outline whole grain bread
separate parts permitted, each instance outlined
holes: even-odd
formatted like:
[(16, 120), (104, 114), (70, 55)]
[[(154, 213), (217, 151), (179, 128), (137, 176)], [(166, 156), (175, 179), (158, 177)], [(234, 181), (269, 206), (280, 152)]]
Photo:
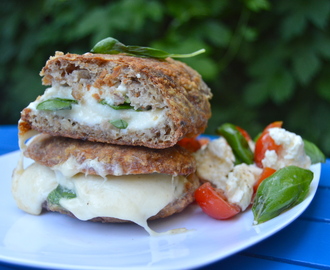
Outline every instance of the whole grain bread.
[(40, 164), (49, 167), (57, 166), (73, 158), (75, 162), (70, 165), (72, 170), (75, 165), (78, 173), (97, 175), (117, 175), (144, 174), (159, 173), (171, 175), (188, 175), (196, 172), (196, 165), (195, 160), (191, 153), (178, 145), (164, 149), (153, 149), (137, 146), (124, 146), (78, 140), (64, 137), (57, 137), (44, 134), (39, 134), (29, 144), (27, 148), (24, 152), (25, 156), (34, 160)]
[[(79, 102), (90, 89), (98, 90), (92, 97), (98, 100), (110, 98), (115, 106), (129, 100), (132, 107), (137, 110), (141, 109), (153, 111), (162, 110), (166, 117), (154, 127), (138, 130), (133, 130), (129, 127), (123, 130), (112, 125), (107, 121), (90, 125), (70, 118), (59, 115), (55, 112), (38, 110), (28, 107), (22, 111), (20, 124), (21, 130), (31, 129), (57, 136), (64, 136), (79, 139), (123, 145), (137, 145), (152, 148), (166, 148), (175, 145), (181, 138), (196, 136), (204, 132), (211, 114), (209, 101), (212, 96), (211, 91), (197, 72), (182, 62), (171, 59), (159, 60), (151, 58), (143, 58), (121, 55), (92, 54), (88, 53), (83, 55), (71, 54), (65, 54), (57, 52), (55, 56), (50, 58), (41, 72), (42, 80), (44, 85), (56, 85), (67, 86), (73, 97)], [(117, 90), (124, 85), (126, 90), (125, 94)]]

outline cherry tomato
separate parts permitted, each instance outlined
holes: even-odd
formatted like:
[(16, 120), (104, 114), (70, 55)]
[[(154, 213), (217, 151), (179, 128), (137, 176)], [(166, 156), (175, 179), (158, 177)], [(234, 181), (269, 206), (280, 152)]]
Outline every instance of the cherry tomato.
[(210, 139), (206, 138), (202, 138), (198, 139), (198, 140), (201, 146), (208, 144), (210, 141)]
[(236, 126), (237, 130), (239, 130), (241, 133), (245, 138), (248, 142), (252, 140), (250, 136), (247, 131), (242, 128), (238, 126)]
[(179, 145), (184, 148), (191, 152), (195, 152), (200, 149), (202, 145), (201, 144), (197, 138), (183, 138), (178, 142), (178, 146)]
[(206, 182), (197, 189), (195, 193), (195, 197), (196, 201), (203, 211), (212, 218), (221, 220), (231, 218), (237, 214), (241, 211), (240, 207), (229, 203), (226, 199), (221, 193), (220, 191), (215, 188), (213, 188), (209, 182)]
[(262, 162), (265, 156), (265, 152), (268, 150), (274, 150), (278, 152), (280, 148), (280, 146), (276, 144), (269, 134), (269, 129), (272, 128), (277, 127), (281, 128), (283, 122), (279, 121), (270, 124), (265, 128), (260, 136), (256, 142), (255, 147), (254, 160), (257, 166), (261, 168), (263, 167)]
[(261, 182), (265, 179), (271, 175), (275, 172), (276, 172), (276, 170), (272, 168), (268, 167), (265, 167), (262, 172), (260, 176), (255, 184), (253, 188), (254, 189), (254, 193), (256, 192)]

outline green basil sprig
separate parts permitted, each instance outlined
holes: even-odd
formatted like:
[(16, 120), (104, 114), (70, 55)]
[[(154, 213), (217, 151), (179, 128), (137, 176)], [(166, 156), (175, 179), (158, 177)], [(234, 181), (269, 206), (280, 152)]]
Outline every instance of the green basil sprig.
[(205, 52), (205, 49), (201, 49), (195, 52), (187, 54), (172, 54), (158, 49), (147, 47), (125, 45), (112, 37), (108, 37), (98, 42), (91, 50), (92, 53), (109, 54), (115, 54), (124, 53), (131, 56), (144, 57), (151, 58), (164, 59), (168, 57), (177, 58), (187, 58), (195, 56)]
[(253, 203), (252, 211), (254, 216), (255, 223), (258, 224), (264, 222), (273, 218), (303, 201), (307, 195), (309, 191), (310, 184), (313, 178), (313, 173), (312, 171), (295, 166), (289, 166), (281, 169), (262, 181), (256, 193)]
[(304, 143), (304, 148), (306, 155), (308, 155), (311, 159), (312, 164), (320, 163), (324, 163), (326, 161), (326, 157), (325, 156), (319, 148), (313, 143), (307, 140), (303, 139)]
[(52, 204), (56, 205), (60, 205), (59, 201), (63, 198), (69, 199), (76, 198), (76, 196), (75, 192), (71, 190), (60, 185), (58, 185), (57, 188), (50, 192), (47, 198), (47, 201)]
[(106, 105), (116, 110), (123, 110), (130, 109), (134, 109), (134, 107), (129, 104), (131, 103), (126, 102), (122, 104), (116, 105), (111, 105), (104, 100), (100, 100), (99, 103), (103, 105)]
[(52, 98), (39, 103), (36, 108), (38, 109), (36, 110), (54, 111), (59, 110), (71, 110), (72, 108), (72, 104), (78, 104), (78, 101), (76, 100), (70, 99), (56, 98)]
[(243, 163), (241, 162), (248, 164), (253, 164), (253, 159), (254, 155), (247, 141), (240, 131), (237, 129), (235, 125), (228, 123), (226, 123), (218, 127), (216, 131), (219, 135), (223, 136), (231, 147), (235, 156), (236, 161), (235, 162), (236, 164)]
[(114, 120), (109, 122), (114, 126), (119, 129), (126, 129), (128, 127), (128, 123), (125, 121), (121, 119), (117, 119), (119, 120)]
[(151, 106), (148, 106), (144, 108), (140, 108), (136, 109), (132, 106), (131, 106), (130, 102), (124, 102), (123, 104), (115, 105), (111, 105), (104, 100), (100, 100), (99, 103), (103, 105), (106, 105), (116, 110), (122, 110), (131, 109), (136, 111), (139, 112), (151, 110)]

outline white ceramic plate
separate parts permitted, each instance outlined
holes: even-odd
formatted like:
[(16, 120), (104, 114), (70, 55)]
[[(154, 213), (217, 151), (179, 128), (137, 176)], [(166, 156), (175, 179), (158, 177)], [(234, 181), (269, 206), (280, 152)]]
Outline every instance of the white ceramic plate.
[(270, 236), (286, 226), (298, 217), (310, 203), (316, 191), (320, 176), (320, 164), (312, 166), (314, 177), (308, 197), (299, 205), (277, 217), (258, 226), (253, 226), (253, 217), (251, 209), (230, 220), (224, 221), (213, 220), (204, 214), (196, 205), (192, 205), (182, 213), (166, 219), (149, 223), (150, 227), (159, 232), (184, 227), (191, 231), (185, 233), (165, 236), (151, 237), (140, 227), (134, 224), (101, 224), (81, 221), (55, 213), (46, 213), (39, 216), (33, 216), (25, 213), (18, 209), (11, 195), (11, 175), (19, 157), (19, 152), (14, 152), (0, 157), (1, 186), (0, 193), (0, 261), (21, 266), (66, 269), (164, 269), (177, 269), (201, 267), (224, 258), (250, 246)]

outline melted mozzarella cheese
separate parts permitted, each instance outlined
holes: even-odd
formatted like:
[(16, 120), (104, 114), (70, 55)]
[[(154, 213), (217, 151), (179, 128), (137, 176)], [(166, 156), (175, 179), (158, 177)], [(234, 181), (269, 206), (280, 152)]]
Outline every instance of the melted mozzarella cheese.
[(77, 197), (73, 199), (60, 199), (61, 206), (73, 213), (79, 219), (84, 220), (88, 220), (95, 217), (113, 217), (125, 220), (129, 220), (143, 227), (150, 232), (146, 222), (148, 218), (156, 214), (169, 203), (176, 199), (183, 189), (181, 184), (177, 189), (178, 178), (174, 179), (174, 184), (171, 180), (171, 176), (158, 174), (146, 175), (131, 175), (116, 177), (107, 177), (106, 181), (97, 176), (91, 176), (86, 177), (79, 174), (70, 179), (74, 184)]
[(67, 210), (73, 213), (78, 219), (87, 220), (97, 217), (111, 217), (131, 221), (141, 226), (152, 235), (157, 234), (150, 229), (147, 223), (148, 218), (155, 215), (168, 204), (172, 202), (180, 196), (183, 192), (186, 178), (179, 176), (173, 176), (161, 174), (136, 175), (116, 176), (108, 176), (104, 177), (79, 174), (69, 177), (64, 176), (60, 171), (55, 171), (38, 163), (34, 163), (25, 170), (18, 170), (14, 172), (12, 192), (19, 208), (29, 213), (37, 215), (41, 213), (42, 208), (42, 204), (47, 198), (48, 194), (60, 184), (72, 190), (76, 193), (77, 197), (72, 199), (60, 198), (60, 205)]
[(15, 170), (13, 174), (12, 189), (12, 193), (15, 200), (19, 208), (28, 213), (36, 215), (40, 214), (42, 210), (42, 204), (46, 199), (49, 193), (56, 188), (58, 184), (54, 176), (54, 172), (47, 168), (36, 163), (34, 163), (24, 170), (19, 167)]
[[(52, 112), (53, 114), (76, 121), (82, 124), (87, 125), (101, 124), (120, 119), (126, 121), (128, 125), (127, 129), (121, 131), (124, 132), (131, 130), (140, 130), (149, 129), (157, 126), (162, 122), (163, 122), (166, 116), (164, 110), (160, 109), (143, 111), (136, 111), (132, 109), (122, 110), (116, 110), (106, 105), (100, 104), (94, 96), (95, 94), (99, 94), (100, 89), (92, 87), (84, 94), (81, 100), (79, 100), (78, 104), (73, 104), (71, 110), (60, 110)], [(35, 110), (38, 104), (43, 101), (53, 98), (74, 99), (71, 93), (72, 91), (71, 87), (58, 85), (53, 85), (52, 87), (48, 88), (40, 98), (29, 104), (28, 108)], [(125, 94), (127, 90), (124, 84), (120, 84), (117, 89), (117, 93)], [(109, 105), (114, 103), (109, 97), (105, 99)]]
[[(22, 134), (21, 132), (19, 135), (18, 141), (19, 147), (21, 150), (25, 150), (27, 146), (26, 147), (26, 142), (34, 136), (38, 134), (39, 134), (39, 132), (31, 129), (31, 130), (28, 131)], [(20, 123), (23, 120), (19, 120)]]
[[(104, 178), (106, 177), (107, 171), (104, 164), (98, 161), (98, 159), (87, 159), (82, 162), (84, 163), (78, 163), (75, 157), (71, 156), (64, 162), (60, 164), (56, 165), (52, 167), (53, 170), (58, 171), (66, 177), (71, 177), (78, 173), (83, 171), (84, 170), (88, 171), (88, 168), (92, 168), (95, 170), (96, 174)], [(122, 170), (120, 166), (116, 165), (115, 168), (118, 168), (113, 171), (115, 171), (114, 175), (120, 175), (122, 174)]]

